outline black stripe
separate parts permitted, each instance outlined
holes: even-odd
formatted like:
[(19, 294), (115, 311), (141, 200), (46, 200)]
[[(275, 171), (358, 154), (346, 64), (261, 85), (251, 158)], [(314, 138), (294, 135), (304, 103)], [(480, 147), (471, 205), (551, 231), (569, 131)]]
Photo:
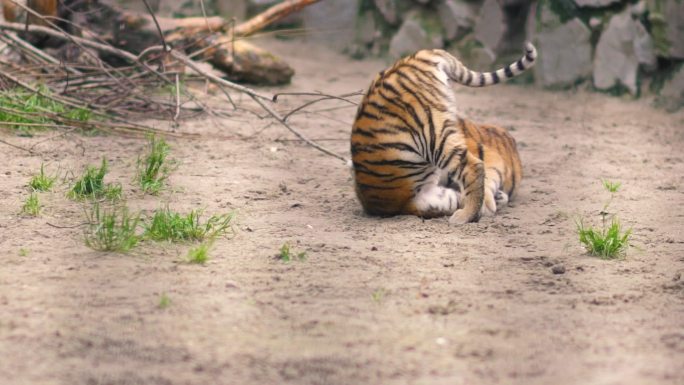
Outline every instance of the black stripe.
[(478, 156), (480, 160), (484, 161), (484, 148), (482, 144), (483, 143), (478, 143)]
[(479, 78), (480, 83), (479, 84), (480, 86), (484, 86), (486, 81), (485, 75), (484, 73), (480, 73), (480, 80)]
[(399, 133), (395, 130), (393, 130), (386, 128), (375, 128), (377, 129), (372, 129), (372, 132), (375, 134), (397, 134)]
[(430, 108), (426, 108), (425, 113), (427, 114), (429, 127), (429, 150), (430, 160), (434, 165), (437, 159), (435, 156), (436, 132), (436, 130), (433, 118), (432, 111)]
[(369, 119), (378, 121), (382, 119), (378, 116), (364, 110), (360, 112), (358, 118), (357, 116), (357, 120), (363, 117), (363, 118), (367, 118)]
[(386, 179), (386, 182), (391, 182), (403, 179), (414, 177), (420, 175), (426, 176), (424, 174), (431, 175), (431, 173), (426, 173), (425, 170), (419, 170), (419, 171), (398, 176), (392, 178)]
[(516, 187), (516, 175), (515, 168), (513, 167), (511, 167), (511, 187), (507, 193), (507, 195), (509, 196), (509, 200), (513, 198), (512, 194)]
[(525, 58), (530, 62), (534, 61), (534, 57), (532, 55), (532, 51), (527, 51), (525, 55)]
[(354, 162), (353, 164), (355, 172), (360, 173), (368, 174), (369, 175), (380, 178), (384, 178), (392, 176), (392, 174), (390, 174), (382, 173), (371, 170), (365, 166), (357, 162)]
[(357, 187), (362, 190), (376, 189), (377, 190), (394, 190), (398, 188), (398, 187), (389, 186), (383, 185), (370, 185), (362, 183), (357, 182)]
[(500, 80), (498, 74), (495, 72), (491, 72), (492, 79), (493, 83), (499, 83)]
[(450, 163), (453, 158), (458, 155), (462, 158), (466, 158), (462, 155), (464, 155), (465, 151), (463, 148), (455, 147), (449, 151), (449, 155), (447, 155), (447, 157), (442, 159), (439, 163), (438, 167), (443, 168), (447, 167)]
[(465, 81), (465, 83), (466, 85), (470, 85), (472, 81), (472, 71), (468, 70), (467, 71), (467, 77)]
[(439, 146), (435, 155), (435, 159), (440, 160), (438, 159), (442, 159), (442, 157), (446, 143), (448, 137), (454, 134), (458, 133), (459, 132), (450, 128), (442, 132), (441, 139)]
[(363, 163), (371, 165), (389, 165), (401, 167), (427, 167), (430, 165), (422, 160), (417, 162), (401, 159), (384, 159), (382, 160), (364, 160)]
[(524, 71), (525, 69), (525, 67), (522, 59), (519, 59), (516, 63), (516, 67), (518, 71)]
[(352, 155), (363, 153), (370, 153), (382, 150), (393, 149), (400, 151), (410, 152), (422, 156), (418, 151), (409, 145), (405, 143), (397, 142), (391, 142), (379, 144), (364, 144), (355, 142), (351, 142), (351, 149)]
[(353, 130), (352, 135), (356, 134), (371, 138), (375, 138), (375, 136), (372, 132), (356, 127)]
[(506, 66), (504, 70), (505, 72), (505, 76), (508, 78), (512, 78), (514, 75), (510, 65), (508, 66)]

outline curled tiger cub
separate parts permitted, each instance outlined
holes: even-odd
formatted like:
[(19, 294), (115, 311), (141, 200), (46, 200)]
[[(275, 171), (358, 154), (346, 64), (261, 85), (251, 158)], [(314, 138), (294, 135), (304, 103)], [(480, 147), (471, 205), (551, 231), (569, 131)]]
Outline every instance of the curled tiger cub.
[(457, 59), (444, 50), (423, 50), (398, 61), (390, 68), (380, 72), (372, 82), (358, 109), (351, 135), (351, 151), (357, 196), (367, 214), (385, 216), (405, 214), (427, 217), (450, 216), (450, 223), (460, 224), (477, 221), (484, 214), (494, 214), (499, 206), (506, 204), (514, 196), (522, 177), (522, 169), (514, 138), (503, 128), (467, 121), (458, 116), (454, 91), (450, 88), (450, 81), (470, 87), (482, 87), (496, 84), (520, 74), (534, 65), (537, 54), (535, 47), (527, 42), (524, 55), (516, 62), (494, 72), (477, 72), (469, 69)]

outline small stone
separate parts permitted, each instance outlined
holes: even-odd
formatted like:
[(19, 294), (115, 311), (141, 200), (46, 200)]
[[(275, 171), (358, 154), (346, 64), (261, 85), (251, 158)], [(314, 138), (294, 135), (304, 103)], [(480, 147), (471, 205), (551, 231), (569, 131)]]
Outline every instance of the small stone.
[(562, 274), (563, 274), (567, 271), (566, 270), (565, 266), (561, 264), (556, 264), (558, 265), (554, 265), (551, 269), (552, 273), (557, 275)]

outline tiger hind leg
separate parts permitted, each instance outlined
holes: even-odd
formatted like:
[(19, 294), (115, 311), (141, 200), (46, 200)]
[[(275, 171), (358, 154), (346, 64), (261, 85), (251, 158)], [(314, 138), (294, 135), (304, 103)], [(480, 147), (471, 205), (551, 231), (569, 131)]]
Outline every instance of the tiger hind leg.
[[(478, 158), (467, 152), (463, 155), (466, 158), (461, 160), (465, 163), (460, 169), (458, 165), (454, 170), (459, 181), (463, 187), (462, 192), (463, 196), (461, 208), (455, 211), (448, 221), (453, 224), (464, 224), (470, 222), (476, 222), (480, 219), (482, 207), (485, 199), (485, 176), (484, 163)], [(462, 161), (458, 160), (459, 164)]]

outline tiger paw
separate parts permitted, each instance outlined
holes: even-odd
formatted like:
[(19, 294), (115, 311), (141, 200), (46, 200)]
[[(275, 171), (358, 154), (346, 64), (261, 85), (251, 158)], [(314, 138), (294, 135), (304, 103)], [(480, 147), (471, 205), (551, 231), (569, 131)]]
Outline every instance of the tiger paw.
[(484, 200), (481, 211), (481, 216), (494, 216), (497, 210), (497, 203), (494, 196), (490, 191), (486, 191)]
[(463, 209), (460, 209), (455, 211), (453, 215), (449, 218), (449, 223), (453, 225), (461, 225), (473, 221), (472, 216)]

